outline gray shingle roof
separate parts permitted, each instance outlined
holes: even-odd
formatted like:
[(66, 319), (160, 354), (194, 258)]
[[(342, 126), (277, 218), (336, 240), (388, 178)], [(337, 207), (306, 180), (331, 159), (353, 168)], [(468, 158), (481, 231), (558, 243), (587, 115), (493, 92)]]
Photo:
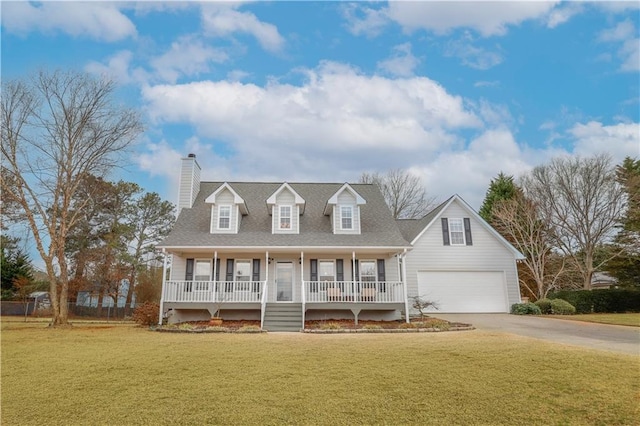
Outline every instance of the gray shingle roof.
[(447, 204), (452, 197), (450, 197), (432, 210), (421, 219), (398, 219), (397, 224), (403, 236), (407, 241), (412, 242), (420, 233), (440, 212)]
[(401, 233), (377, 186), (370, 184), (350, 184), (367, 202), (361, 206), (361, 235), (333, 235), (330, 217), (322, 214), (329, 198), (344, 185), (337, 183), (288, 183), (306, 202), (305, 212), (300, 218), (300, 234), (272, 234), (272, 218), (267, 207), (266, 201), (283, 183), (227, 182), (245, 200), (249, 214), (242, 217), (239, 234), (210, 234), (211, 205), (204, 202), (223, 182), (201, 182), (200, 191), (192, 208), (183, 208), (172, 231), (158, 247), (253, 247), (288, 247), (396, 247), (401, 248), (410, 246)]

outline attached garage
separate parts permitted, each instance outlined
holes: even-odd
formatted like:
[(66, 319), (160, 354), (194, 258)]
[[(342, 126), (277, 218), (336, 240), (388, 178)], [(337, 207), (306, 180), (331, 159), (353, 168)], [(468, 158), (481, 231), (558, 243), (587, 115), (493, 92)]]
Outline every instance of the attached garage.
[(505, 273), (501, 271), (418, 271), (418, 285), (419, 295), (438, 304), (437, 312), (448, 313), (485, 313), (508, 312), (508, 306)]

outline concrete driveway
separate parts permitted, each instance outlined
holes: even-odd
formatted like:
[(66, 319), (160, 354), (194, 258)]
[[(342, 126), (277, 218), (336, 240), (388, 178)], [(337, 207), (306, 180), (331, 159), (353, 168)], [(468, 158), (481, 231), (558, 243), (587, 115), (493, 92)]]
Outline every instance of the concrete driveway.
[(481, 330), (505, 332), (569, 345), (573, 345), (627, 354), (640, 355), (640, 327), (621, 326), (600, 324), (541, 317), (504, 314), (443, 314), (433, 313), (434, 317), (456, 322), (469, 323)]

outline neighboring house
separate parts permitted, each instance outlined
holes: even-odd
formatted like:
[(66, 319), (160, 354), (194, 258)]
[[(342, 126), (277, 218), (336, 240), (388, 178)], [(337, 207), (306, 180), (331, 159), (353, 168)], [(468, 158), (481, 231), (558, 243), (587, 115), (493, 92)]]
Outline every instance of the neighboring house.
[(618, 280), (607, 272), (594, 272), (592, 276), (591, 283), (592, 289), (603, 289), (616, 288), (618, 284)]
[[(438, 302), (440, 312), (508, 312), (511, 304), (521, 302), (515, 261), (523, 256), (487, 224), (459, 196), (453, 196), (420, 220), (394, 220), (377, 186), (370, 184), (232, 182), (200, 182), (200, 168), (193, 154), (182, 160), (177, 221), (171, 233), (158, 247), (171, 256), (170, 276), (163, 281), (161, 316), (169, 316), (169, 322), (205, 320), (217, 314), (226, 319), (256, 319), (268, 330), (299, 330), (306, 319), (354, 318), (359, 319), (397, 319), (411, 311), (412, 298), (419, 295)], [(170, 258), (165, 256), (165, 270)]]

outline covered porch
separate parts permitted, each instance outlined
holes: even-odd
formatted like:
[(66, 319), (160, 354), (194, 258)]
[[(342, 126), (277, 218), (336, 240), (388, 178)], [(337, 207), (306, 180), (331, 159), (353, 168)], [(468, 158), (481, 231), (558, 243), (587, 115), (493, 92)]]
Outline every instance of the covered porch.
[(161, 322), (167, 309), (201, 309), (204, 305), (210, 313), (244, 310), (258, 313), (263, 324), (267, 306), (275, 304), (292, 304), (301, 313), (303, 322), (306, 311), (352, 311), (356, 317), (361, 310), (384, 312), (408, 311), (406, 283), (404, 279), (404, 252), (394, 252), (380, 248), (352, 250), (320, 249), (293, 251), (280, 248), (256, 253), (256, 249), (200, 253), (191, 251), (187, 253), (173, 253), (171, 264), (171, 276), (164, 279), (161, 302)]

